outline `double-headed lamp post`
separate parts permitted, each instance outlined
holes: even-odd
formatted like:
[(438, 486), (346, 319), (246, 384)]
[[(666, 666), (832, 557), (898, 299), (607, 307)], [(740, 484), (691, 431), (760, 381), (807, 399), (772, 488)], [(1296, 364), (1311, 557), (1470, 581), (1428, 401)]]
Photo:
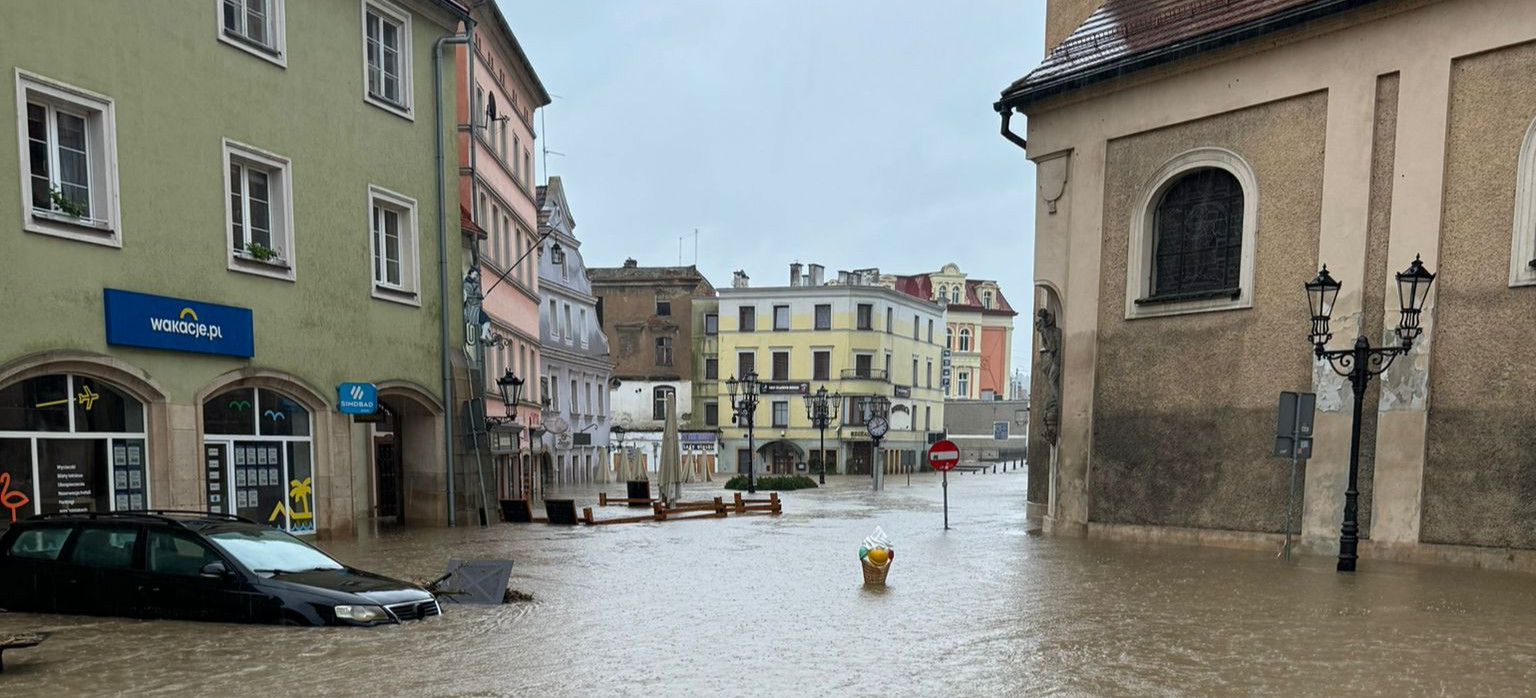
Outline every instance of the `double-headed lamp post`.
[(819, 468), (819, 483), (825, 485), (825, 430), (837, 420), (842, 398), (838, 393), (828, 393), (824, 385), (813, 393), (807, 393), (803, 395), (808, 417), (814, 427), (820, 431), (820, 450), (818, 454)]
[(1329, 350), (1324, 347), (1331, 337), (1329, 322), (1341, 283), (1333, 279), (1324, 265), (1316, 278), (1305, 285), (1312, 316), (1311, 339), (1317, 359), (1326, 359), (1337, 374), (1348, 379), (1353, 389), (1354, 403), (1348, 475), (1337, 572), (1353, 572), (1356, 568), (1358, 541), (1358, 472), (1364, 395), (1370, 378), (1385, 372), (1397, 357), (1407, 353), (1421, 332), (1420, 315), (1435, 275), (1427, 270), (1417, 255), (1407, 270), (1396, 274), (1401, 314), (1396, 334), (1401, 344), (1373, 348), (1362, 332), (1350, 349)]
[(755, 371), (749, 371), (739, 381), (734, 375), (726, 381), (729, 395), (731, 399), (733, 411), (732, 422), (739, 425), (744, 422), (747, 430), (749, 443), (748, 454), (748, 493), (755, 493), (755, 446), (754, 437), (755, 415), (761, 386)]

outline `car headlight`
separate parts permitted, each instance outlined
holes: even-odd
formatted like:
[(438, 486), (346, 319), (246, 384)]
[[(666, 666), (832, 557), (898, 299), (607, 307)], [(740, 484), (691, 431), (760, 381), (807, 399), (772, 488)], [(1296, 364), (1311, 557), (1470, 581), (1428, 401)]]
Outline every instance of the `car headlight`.
[(346, 620), (356, 622), (376, 622), (390, 619), (388, 614), (381, 606), (361, 605), (338, 605), (333, 608), (335, 617), (340, 620)]

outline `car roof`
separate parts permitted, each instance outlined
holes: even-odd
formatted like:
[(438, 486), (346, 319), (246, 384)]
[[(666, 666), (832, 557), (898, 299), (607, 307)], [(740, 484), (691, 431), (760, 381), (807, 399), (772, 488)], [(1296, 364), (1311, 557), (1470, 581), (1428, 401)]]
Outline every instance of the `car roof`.
[(238, 516), (209, 512), (170, 510), (137, 510), (133, 511), (53, 513), (33, 515), (19, 522), (27, 524), (38, 523), (68, 523), (89, 522), (112, 523), (156, 523), (171, 526), (192, 529), (201, 529), (214, 524), (242, 524), (257, 525), (253, 521)]

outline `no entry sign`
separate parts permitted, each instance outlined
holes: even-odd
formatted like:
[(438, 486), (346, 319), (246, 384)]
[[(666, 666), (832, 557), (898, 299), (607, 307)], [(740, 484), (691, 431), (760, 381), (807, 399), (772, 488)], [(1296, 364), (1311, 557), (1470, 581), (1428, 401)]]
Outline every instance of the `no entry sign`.
[(934, 470), (942, 472), (949, 471), (957, 465), (960, 455), (960, 450), (954, 442), (947, 440), (940, 440), (931, 446), (928, 453), (929, 464)]

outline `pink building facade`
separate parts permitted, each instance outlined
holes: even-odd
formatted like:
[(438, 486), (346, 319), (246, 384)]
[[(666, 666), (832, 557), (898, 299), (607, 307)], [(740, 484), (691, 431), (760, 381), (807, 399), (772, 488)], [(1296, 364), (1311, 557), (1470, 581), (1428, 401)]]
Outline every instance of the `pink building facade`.
[(884, 277), (882, 282), (915, 297), (943, 302), (946, 308), (948, 376), (941, 381), (946, 400), (999, 400), (1008, 398), (1013, 344), (1013, 323), (1017, 314), (995, 281), (971, 279), (951, 262), (938, 271), (917, 275)]
[[(465, 265), (479, 267), (484, 310), (491, 321), (491, 343), (484, 347), (484, 391), (488, 418), (516, 415), (516, 437), (490, 439), (498, 498), (526, 497), (537, 480), (537, 464), (543, 456), (538, 439), (543, 398), (538, 379), (541, 374), (536, 179), (534, 164), (534, 113), (551, 100), (495, 2), (483, 2), (471, 11), (476, 24), (471, 50), (460, 49), (457, 58), (458, 155), (460, 166), (460, 202), (485, 233)], [(525, 382), (517, 405), (504, 405), (496, 382), (508, 371)]]

